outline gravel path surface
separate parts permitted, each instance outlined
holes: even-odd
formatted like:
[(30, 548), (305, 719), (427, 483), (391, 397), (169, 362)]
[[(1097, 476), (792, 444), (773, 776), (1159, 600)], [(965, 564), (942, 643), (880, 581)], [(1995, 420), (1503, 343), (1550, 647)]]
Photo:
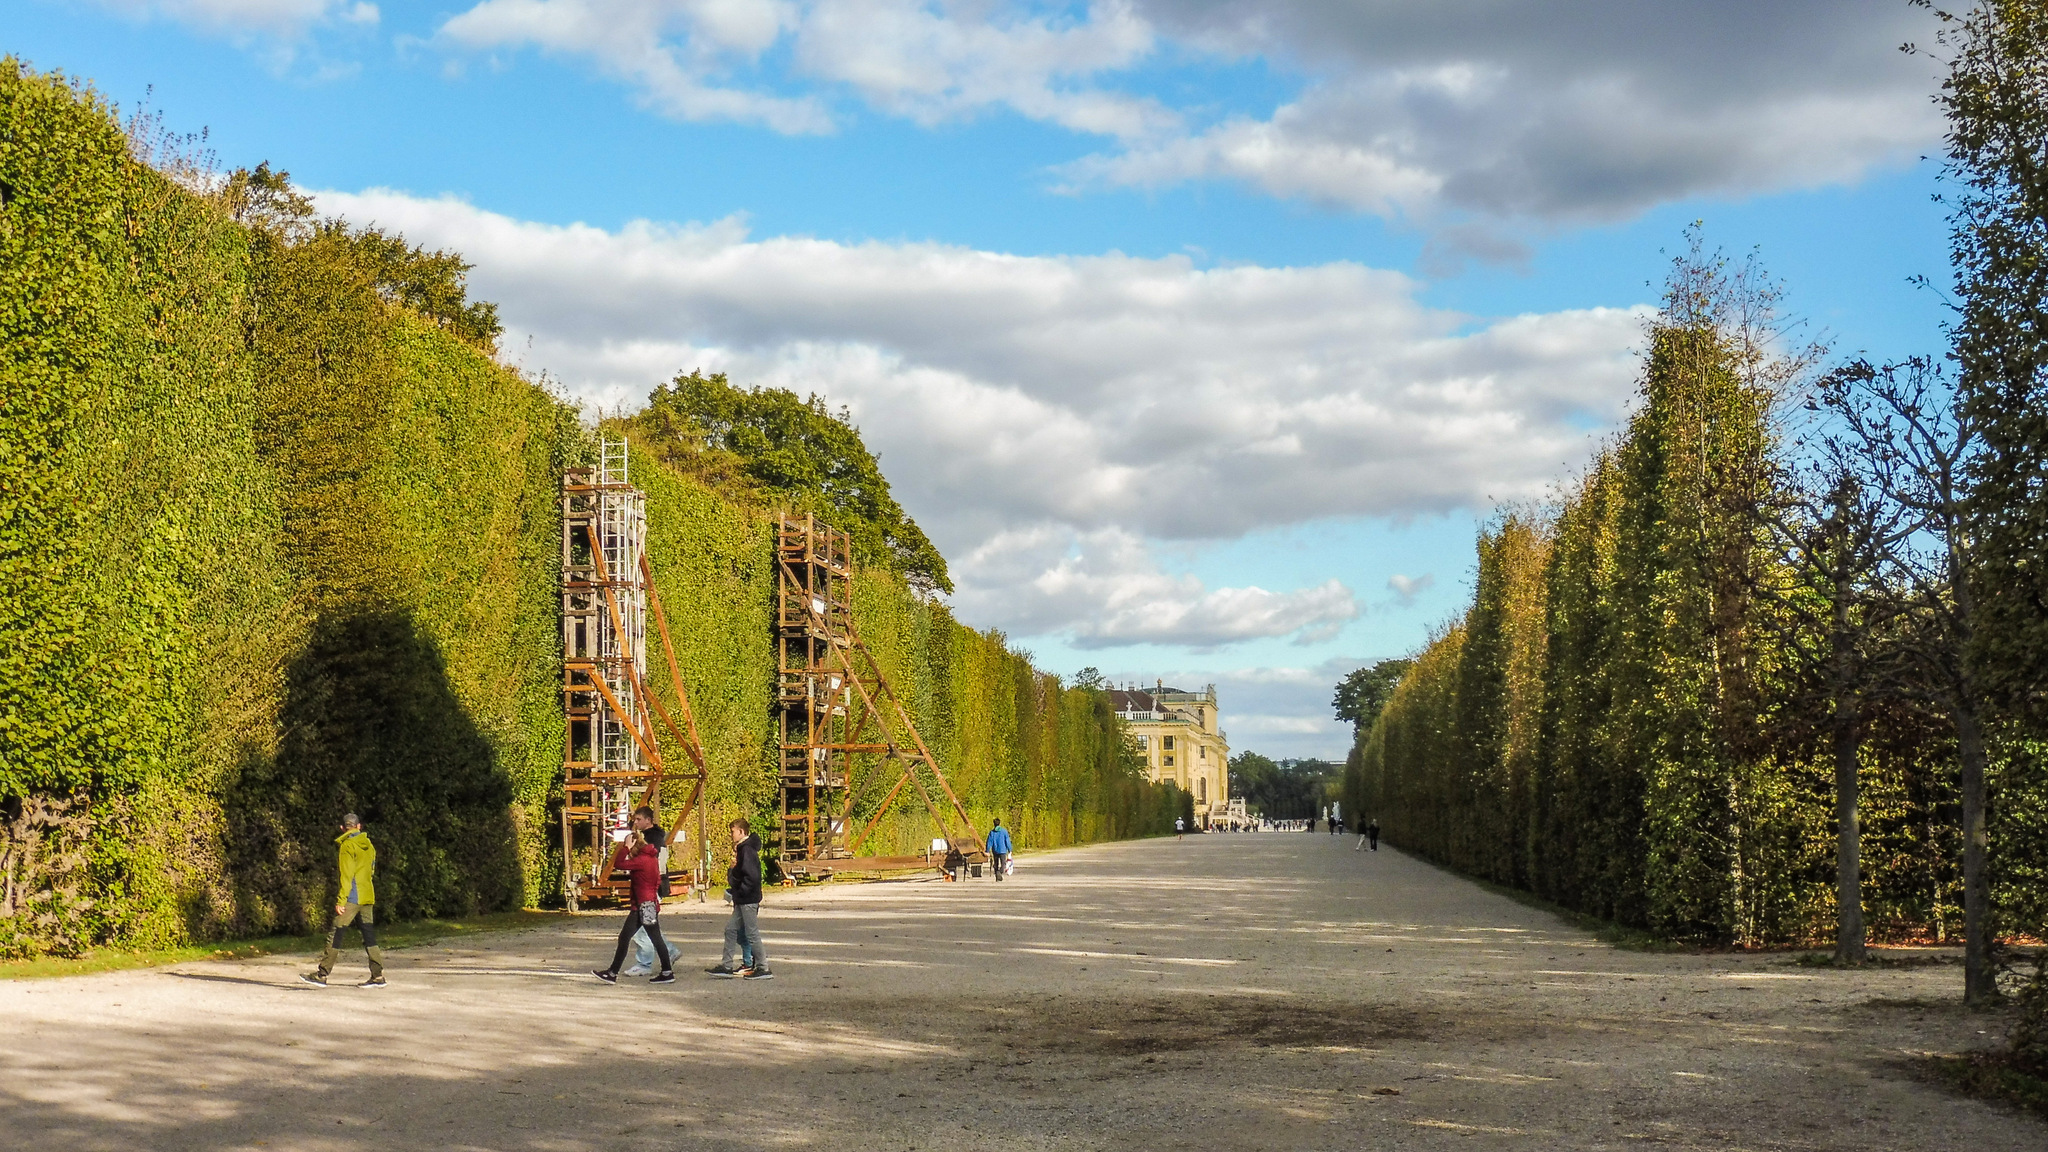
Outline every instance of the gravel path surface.
[[(387, 990), (300, 985), (304, 958), (278, 958), (0, 984), (0, 1148), (43, 1150), (807, 1148), (859, 1149), (1360, 1148), (2046, 1149), (2048, 1125), (1921, 1084), (1905, 1067), (1908, 1053), (1984, 1045), (1986, 1022), (1953, 1008), (1961, 980), (1953, 967), (1845, 972), (1794, 968), (1785, 957), (1627, 953), (1393, 851), (1363, 852), (1324, 834), (1254, 834), (1106, 845), (1022, 857), (1013, 882), (865, 884), (772, 893), (761, 917), (777, 979), (747, 983), (707, 977), (724, 911), (716, 905), (672, 905), (664, 928), (687, 948), (677, 984), (604, 986), (586, 973), (609, 959), (615, 917), (391, 953)], [(362, 979), (360, 950), (336, 979)]]

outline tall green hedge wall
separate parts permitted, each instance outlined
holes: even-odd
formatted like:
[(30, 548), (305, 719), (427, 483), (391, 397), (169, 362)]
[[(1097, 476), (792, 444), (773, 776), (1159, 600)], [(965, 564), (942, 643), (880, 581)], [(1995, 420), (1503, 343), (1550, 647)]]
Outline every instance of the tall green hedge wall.
[[(240, 221), (225, 197), (138, 163), (111, 110), (87, 88), (0, 62), (0, 958), (305, 930), (330, 898), (336, 816), (355, 809), (379, 846), (379, 899), (391, 916), (446, 915), (550, 903), (560, 888), (551, 804), (560, 802), (558, 478), (591, 444), (578, 413), (438, 323), (392, 302), (346, 230), (285, 230)], [(1146, 782), (1101, 694), (1064, 688), (994, 636), (964, 628), (889, 572), (861, 579), (861, 621), (942, 761), (979, 815), (1004, 814), (1030, 846), (1163, 831), (1186, 798)], [(636, 452), (635, 479), (649, 492), (653, 560), (712, 764), (716, 811), (753, 814), (772, 803), (769, 510), (738, 504)]]
[[(1740, 509), (1762, 498), (1773, 441), (1770, 391), (1745, 382), (1736, 345), (1716, 325), (1664, 324), (1654, 330), (1632, 422), (1552, 508), (1503, 515), (1480, 534), (1472, 604), (1428, 644), (1349, 756), (1346, 789), (1351, 810), (1379, 820), (1391, 844), (1573, 908), (1682, 940), (1759, 945), (1831, 940), (1835, 925), (1833, 775), (1818, 729), (1792, 713), (1803, 695), (1783, 645), (1790, 625), (1763, 590), (1778, 576), (1766, 537)], [(1870, 933), (1875, 940), (1959, 940), (1962, 928), (1957, 770), (1953, 739), (1943, 722), (1895, 702), (1875, 704), (1861, 768), (1863, 895)], [(2001, 729), (1993, 783), (1994, 893), (2002, 932), (2022, 937), (2048, 934), (2041, 880), (2048, 854), (2040, 745), (2013, 721)]]

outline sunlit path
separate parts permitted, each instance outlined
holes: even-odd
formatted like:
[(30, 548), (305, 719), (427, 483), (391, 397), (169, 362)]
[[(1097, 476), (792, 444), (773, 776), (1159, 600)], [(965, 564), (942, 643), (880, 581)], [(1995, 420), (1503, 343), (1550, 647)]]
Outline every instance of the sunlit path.
[(1846, 974), (1791, 967), (1784, 958), (1647, 954), (1614, 951), (1548, 917), (1388, 850), (1373, 854), (1321, 833), (1151, 840), (1023, 857), (1014, 882), (872, 884), (771, 894), (763, 919), (777, 980), (716, 981), (696, 971), (716, 959), (717, 906), (676, 908), (669, 931), (689, 949), (676, 986), (602, 985), (583, 973), (608, 955), (610, 915), (460, 946), (393, 951), (386, 991), (297, 984), (303, 959), (283, 958), (0, 985), (0, 1126), (8, 1147), (94, 1149), (597, 1149), (694, 1147), (947, 1148), (1550, 1148), (1989, 1149), (2039, 1146), (2039, 1124), (1917, 1083), (1895, 1063), (1903, 1052), (1963, 1046), (1978, 1026), (1948, 1007), (1958, 984), (1951, 968)]

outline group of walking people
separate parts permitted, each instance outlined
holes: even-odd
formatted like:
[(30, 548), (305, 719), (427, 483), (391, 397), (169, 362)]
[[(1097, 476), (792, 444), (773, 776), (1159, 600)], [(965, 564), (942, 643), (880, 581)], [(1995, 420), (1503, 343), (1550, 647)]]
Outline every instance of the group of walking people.
[[(608, 983), (616, 983), (621, 974), (643, 974), (658, 965), (649, 983), (665, 984), (674, 982), (673, 962), (681, 950), (664, 939), (660, 927), (662, 860), (662, 834), (651, 808), (641, 807), (635, 812), (627, 837), (618, 844), (612, 859), (613, 870), (626, 872), (630, 879), (630, 902), (611, 964), (591, 974)], [(760, 937), (758, 917), (763, 890), (759, 840), (744, 819), (734, 819), (729, 827), (734, 847), (734, 862), (727, 872), (727, 897), (733, 905), (724, 933), (724, 952), (719, 963), (705, 970), (715, 976), (755, 980), (773, 978)], [(624, 969), (627, 952), (639, 945), (635, 968)]]
[[(628, 832), (614, 850), (611, 866), (630, 878), (630, 903), (611, 964), (591, 974), (610, 984), (621, 976), (653, 973), (651, 984), (673, 983), (673, 964), (681, 949), (665, 940), (660, 927), (661, 882), (664, 869), (663, 836), (652, 808), (642, 806), (633, 814)], [(318, 969), (300, 976), (304, 982), (325, 988), (339, 959), (337, 943), (347, 928), (358, 927), (371, 974), (359, 987), (386, 988), (382, 950), (377, 944), (374, 884), (375, 848), (354, 812), (343, 816), (337, 842), (339, 881), (334, 913)], [(727, 897), (733, 906), (724, 931), (724, 953), (719, 963), (706, 970), (712, 975), (754, 980), (773, 978), (761, 939), (758, 916), (763, 892), (760, 841), (743, 818), (730, 822), (735, 861), (727, 871)], [(637, 951), (635, 966), (624, 968), (628, 950)]]
[[(610, 965), (592, 972), (598, 979), (615, 984), (619, 977), (652, 974), (651, 984), (674, 983), (673, 965), (681, 949), (665, 940), (660, 925), (661, 883), (665, 870), (664, 835), (650, 806), (636, 809), (629, 827), (612, 854), (612, 869), (630, 878), (630, 905)], [(375, 848), (354, 812), (342, 817), (338, 846), (339, 883), (334, 914), (318, 970), (300, 976), (304, 981), (324, 988), (339, 958), (337, 941), (349, 927), (359, 927), (371, 975), (359, 987), (380, 988), (387, 986), (376, 935), (374, 886)], [(727, 898), (733, 906), (724, 930), (722, 960), (705, 971), (714, 976), (755, 980), (772, 978), (758, 924), (763, 891), (761, 843), (745, 819), (735, 819), (729, 825), (735, 859), (727, 871)], [(1011, 837), (998, 818), (984, 844), (1000, 882), (1008, 872), (1013, 850)], [(625, 968), (628, 950), (635, 951), (635, 965)]]

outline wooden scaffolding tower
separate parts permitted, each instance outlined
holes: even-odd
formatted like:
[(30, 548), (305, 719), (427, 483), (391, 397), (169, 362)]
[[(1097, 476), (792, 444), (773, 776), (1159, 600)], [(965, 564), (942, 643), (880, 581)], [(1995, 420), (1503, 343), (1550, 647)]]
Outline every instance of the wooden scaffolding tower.
[[(668, 832), (670, 880), (682, 879), (703, 891), (704, 847), (702, 797), (706, 779), (705, 760), (646, 553), (645, 495), (630, 484), (627, 444), (601, 437), (597, 466), (567, 469), (562, 482), (562, 571), (563, 689), (567, 718), (561, 820), (564, 897), (569, 908), (625, 900), (629, 882), (609, 869), (610, 845), (627, 830), (634, 808), (645, 805), (661, 813), (664, 784), (683, 794)], [(681, 724), (646, 683), (649, 618), (654, 622), (676, 697)], [(699, 826), (695, 868), (680, 850), (685, 823), (694, 812)], [(679, 768), (668, 765), (654, 725), (658, 719), (688, 764)]]
[[(776, 831), (782, 871), (792, 878), (820, 878), (836, 872), (911, 869), (985, 860), (980, 835), (855, 626), (851, 606), (851, 538), (809, 515), (779, 517), (777, 553), (778, 719), (781, 778), (780, 822)], [(916, 855), (862, 856), (868, 838), (907, 790), (916, 794), (929, 814), (934, 835), (929, 849)]]

